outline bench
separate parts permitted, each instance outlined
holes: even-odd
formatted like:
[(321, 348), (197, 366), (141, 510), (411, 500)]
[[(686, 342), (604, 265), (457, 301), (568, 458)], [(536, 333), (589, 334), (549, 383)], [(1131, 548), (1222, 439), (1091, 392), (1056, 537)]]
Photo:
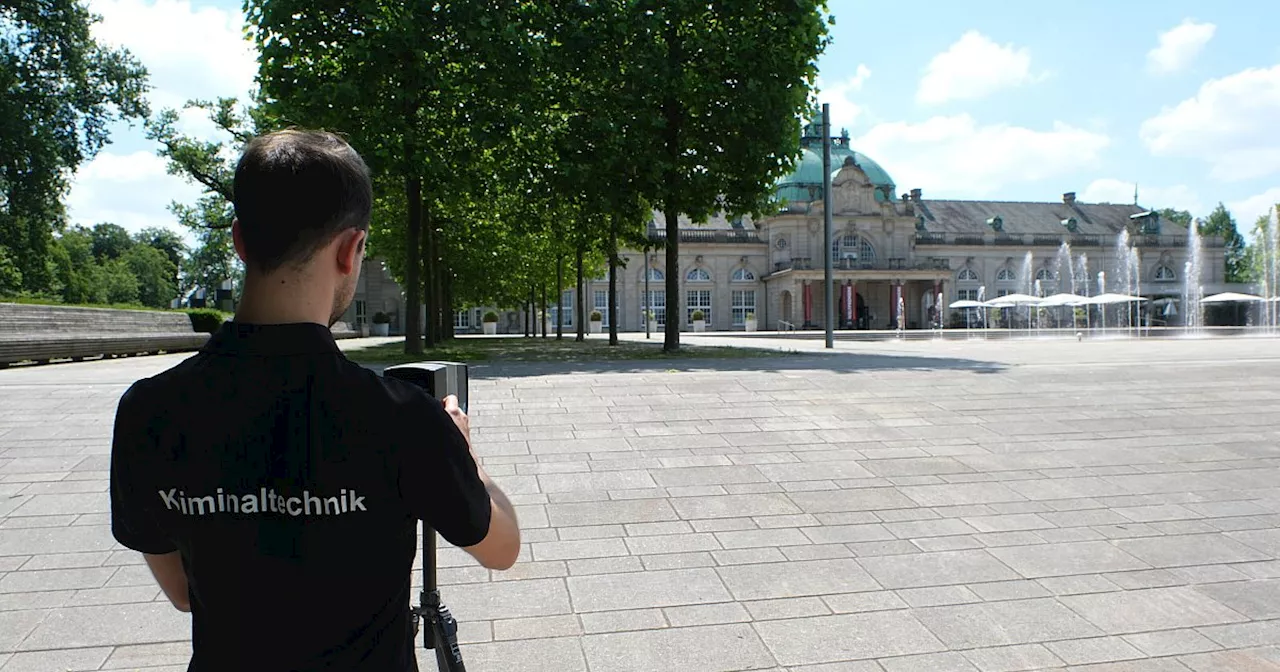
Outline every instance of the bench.
[(104, 356), (122, 356), (190, 351), (198, 349), (207, 342), (210, 334), (194, 332), (189, 315), (182, 312), (172, 312), (0, 303), (0, 367), (20, 362), (46, 362), (58, 359), (83, 359)]

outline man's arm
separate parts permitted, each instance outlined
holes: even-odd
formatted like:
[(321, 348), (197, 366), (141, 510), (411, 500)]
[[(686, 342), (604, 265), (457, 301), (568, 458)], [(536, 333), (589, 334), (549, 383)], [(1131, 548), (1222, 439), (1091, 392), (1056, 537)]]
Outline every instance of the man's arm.
[(490, 498), (491, 513), (488, 531), (483, 540), (474, 545), (461, 547), (488, 569), (505, 570), (514, 565), (520, 552), (521, 544), (517, 517), (513, 505), (504, 493), (481, 466), (470, 438), (469, 419), (459, 408), (456, 397), (450, 396), (444, 400), (444, 407), (465, 438), (479, 477)]
[(173, 605), (181, 612), (191, 612), (188, 582), (179, 553), (175, 551), (161, 555), (143, 554), (145, 560), (157, 582)]

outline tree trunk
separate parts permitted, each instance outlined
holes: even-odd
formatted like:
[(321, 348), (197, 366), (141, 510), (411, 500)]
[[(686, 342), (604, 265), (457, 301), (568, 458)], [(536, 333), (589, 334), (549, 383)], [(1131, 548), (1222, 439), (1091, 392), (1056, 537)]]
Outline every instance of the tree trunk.
[[(664, 348), (665, 352), (676, 352), (680, 348), (679, 329), (683, 315), (679, 293), (679, 276), (678, 251), (680, 239), (679, 234), (679, 206), (678, 197), (681, 192), (679, 165), (681, 155), (680, 132), (683, 122), (683, 110), (681, 101), (672, 93), (668, 93), (663, 102), (664, 129), (668, 168), (664, 186), (665, 198), (662, 202), (666, 225), (666, 258), (665, 281), (667, 293)], [(683, 53), (677, 30), (678, 16), (668, 20), (665, 30), (668, 64), (667, 76), (675, 82), (683, 70)]]
[(546, 339), (548, 335), (547, 330), (547, 319), (546, 319), (548, 304), (548, 296), (546, 284), (544, 281), (541, 286), (541, 313), (539, 317), (539, 322), (541, 326), (541, 335), (543, 339)]
[(586, 327), (585, 320), (585, 299), (583, 290), (584, 280), (584, 269), (585, 247), (584, 243), (579, 243), (576, 252), (576, 270), (575, 309), (577, 316), (577, 331), (575, 340), (580, 342), (585, 340)]
[(446, 329), (445, 317), (453, 315), (453, 294), (452, 279), (443, 260), (438, 260), (440, 276), (438, 281), (440, 306), (435, 323), (437, 330), (437, 341), (442, 343), (452, 338), (451, 318)]
[(611, 215), (610, 220), (610, 241), (608, 259), (608, 297), (609, 325), (609, 344), (616, 347), (619, 343), (618, 334), (619, 324), (619, 315), (617, 307), (617, 284), (616, 280), (618, 256), (618, 224), (616, 215)]
[[(434, 329), (432, 328), (434, 315), (438, 307), (434, 294), (435, 263), (434, 258), (434, 218), (429, 209), (423, 207), (424, 213), (425, 234), (421, 246), (421, 256), (424, 268), (421, 285), (424, 297), (425, 311), (425, 323), (422, 330), (425, 337), (425, 344), (428, 349), (435, 348), (438, 343)], [(419, 312), (416, 308), (413, 312), (416, 316)]]
[[(422, 227), (422, 179), (414, 173), (406, 179), (406, 197), (408, 208), (408, 221), (405, 259), (407, 263), (406, 276), (406, 304), (404, 313), (405, 347), (405, 354), (419, 354), (423, 352), (422, 336), (419, 315), (421, 305), (420, 290), (420, 257), (415, 253), (420, 247), (420, 239)], [(405, 157), (407, 167), (412, 165), (412, 151), (406, 144)]]
[(564, 257), (562, 252), (557, 258), (557, 288), (555, 294), (555, 298), (557, 302), (556, 335), (557, 340), (563, 339), (563, 289), (564, 283), (563, 279), (564, 271)]

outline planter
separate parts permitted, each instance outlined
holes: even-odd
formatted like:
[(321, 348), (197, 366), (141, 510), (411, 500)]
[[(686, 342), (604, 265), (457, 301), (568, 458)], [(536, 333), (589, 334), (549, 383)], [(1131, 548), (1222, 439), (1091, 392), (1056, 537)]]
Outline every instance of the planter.
[(705, 332), (705, 320), (696, 320), (692, 322), (694, 331), (696, 333)]
[(361, 337), (370, 337), (370, 325), (367, 323), (361, 323), (359, 330)]
[(590, 333), (597, 334), (602, 333), (602, 321), (592, 321), (589, 323), (590, 327)]
[(658, 324), (655, 320), (648, 321), (648, 332), (654, 332), (658, 331)]
[(498, 326), (496, 322), (484, 322), (483, 325), (483, 334), (488, 335), (497, 335), (497, 326)]
[(755, 319), (745, 320), (745, 331), (749, 332), (753, 332), (757, 331), (757, 323)]
[(389, 335), (389, 323), (384, 323), (378, 324), (376, 323), (371, 326), (371, 335), (377, 337), (385, 337)]

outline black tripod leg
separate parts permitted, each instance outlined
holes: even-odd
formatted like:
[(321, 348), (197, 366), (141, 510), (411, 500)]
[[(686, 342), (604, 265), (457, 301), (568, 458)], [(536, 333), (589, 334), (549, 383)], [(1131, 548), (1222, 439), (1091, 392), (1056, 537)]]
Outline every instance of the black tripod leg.
[(429, 596), (426, 606), (429, 612), (430, 636), (435, 649), (438, 666), (441, 672), (465, 672), (465, 667), (463, 662), (457, 637), (457, 623), (446, 606), (441, 604), (438, 592), (432, 592)]

